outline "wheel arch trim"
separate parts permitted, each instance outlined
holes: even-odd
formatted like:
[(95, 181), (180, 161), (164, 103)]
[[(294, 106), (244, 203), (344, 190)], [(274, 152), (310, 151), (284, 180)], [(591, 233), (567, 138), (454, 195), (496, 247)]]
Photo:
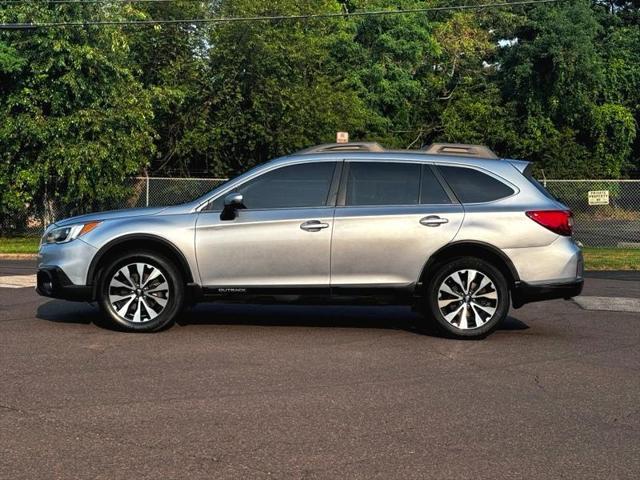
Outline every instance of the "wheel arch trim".
[(518, 272), (510, 258), (498, 248), (486, 242), (470, 240), (462, 240), (450, 243), (442, 247), (431, 255), (422, 268), (419, 279), (419, 284), (423, 286), (429, 277), (430, 269), (442, 258), (447, 256), (448, 252), (452, 253), (466, 247), (472, 249), (468, 256), (474, 256), (473, 251), (483, 250), (491, 255), (495, 255), (500, 259), (510, 275), (512, 280), (510, 288), (518, 284), (520, 280)]
[(186, 276), (185, 281), (188, 283), (193, 282), (193, 273), (185, 256), (181, 250), (171, 242), (159, 236), (151, 234), (128, 234), (114, 239), (102, 246), (94, 256), (90, 264), (87, 274), (87, 284), (96, 287), (96, 276), (98, 272), (98, 266), (106, 254), (113, 249), (123, 245), (123, 244), (143, 241), (150, 242), (146, 247), (150, 250), (153, 250), (155, 244), (160, 244), (163, 248), (167, 249), (174, 255), (178, 262), (178, 267)]

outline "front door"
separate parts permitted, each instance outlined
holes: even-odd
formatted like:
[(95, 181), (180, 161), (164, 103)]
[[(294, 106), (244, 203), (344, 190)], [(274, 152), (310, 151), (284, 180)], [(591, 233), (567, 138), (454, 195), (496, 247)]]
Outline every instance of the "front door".
[(303, 163), (278, 167), (250, 180), (232, 191), (243, 195), (246, 209), (238, 210), (236, 219), (230, 220), (220, 220), (222, 203), (214, 200), (212, 209), (199, 214), (196, 229), (196, 253), (203, 286), (217, 293), (251, 291), (284, 291), (293, 287), (328, 289), (330, 280), (330, 249), (335, 199), (330, 197), (337, 163), (333, 161), (320, 161), (313, 163)]

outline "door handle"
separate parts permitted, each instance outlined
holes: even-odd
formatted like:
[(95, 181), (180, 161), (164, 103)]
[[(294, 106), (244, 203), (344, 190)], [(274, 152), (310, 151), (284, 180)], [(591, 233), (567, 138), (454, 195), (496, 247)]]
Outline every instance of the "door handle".
[(329, 227), (329, 224), (316, 220), (312, 220), (304, 223), (299, 226), (303, 230), (311, 232), (317, 232), (321, 230)]
[(437, 227), (443, 224), (445, 224), (449, 222), (449, 220), (445, 218), (442, 218), (436, 215), (432, 215), (424, 217), (420, 220), (420, 224), (430, 227)]

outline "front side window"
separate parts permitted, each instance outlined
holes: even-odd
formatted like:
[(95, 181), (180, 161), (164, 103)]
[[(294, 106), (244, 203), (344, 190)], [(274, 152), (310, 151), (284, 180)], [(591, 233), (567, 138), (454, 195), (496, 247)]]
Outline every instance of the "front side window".
[(403, 205), (413, 205), (419, 203), (421, 165), (408, 163), (354, 162), (350, 164), (347, 185), (345, 206)]
[[(244, 196), (243, 202), (247, 209), (270, 209), (319, 207), (326, 206), (336, 164), (335, 162), (319, 162), (287, 166), (273, 170), (248, 181), (233, 191)], [(212, 203), (210, 210), (221, 210), (223, 207), (224, 195)]]
[(502, 182), (491, 176), (474, 169), (462, 167), (446, 166), (438, 166), (439, 170), (460, 201), (463, 203), (480, 203), (493, 201), (513, 195), (515, 193), (513, 189)]

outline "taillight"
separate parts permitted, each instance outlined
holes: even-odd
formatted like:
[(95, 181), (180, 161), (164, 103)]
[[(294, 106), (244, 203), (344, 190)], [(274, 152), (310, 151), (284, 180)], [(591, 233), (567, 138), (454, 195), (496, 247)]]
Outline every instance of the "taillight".
[(526, 215), (534, 221), (557, 234), (565, 236), (572, 236), (573, 219), (573, 215), (571, 211), (565, 210), (542, 210), (540, 211), (527, 211)]

